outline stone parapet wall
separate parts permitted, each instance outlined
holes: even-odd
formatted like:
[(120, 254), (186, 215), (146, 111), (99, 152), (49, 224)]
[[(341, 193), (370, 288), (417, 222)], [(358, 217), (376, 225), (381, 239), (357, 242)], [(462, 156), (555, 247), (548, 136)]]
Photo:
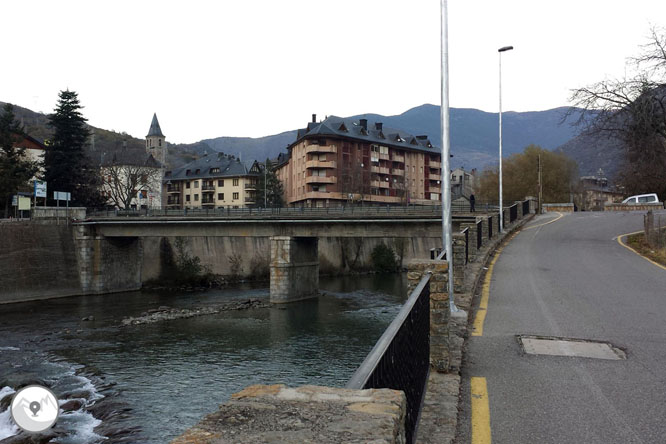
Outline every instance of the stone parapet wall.
[(314, 386), (304, 386), (296, 388), (289, 388), (283, 385), (254, 385), (232, 395), (230, 400), (221, 405), (217, 411), (207, 416), (197, 425), (170, 443), (173, 444), (200, 444), (233, 443), (255, 444), (264, 443), (283, 443), (287, 444), (308, 443), (328, 444), (351, 443), (405, 444), (406, 397), (403, 392), (389, 389), (378, 389), (356, 390)]
[(542, 209), (543, 213), (554, 212), (566, 213), (567, 212), (574, 212), (574, 203), (555, 203), (553, 204), (542, 204)]
[(444, 372), (448, 371), (450, 363), (449, 343), (450, 335), (449, 323), (451, 314), (450, 309), (448, 287), (448, 265), (447, 261), (429, 260), (417, 260), (408, 263), (409, 294), (414, 290), (425, 274), (432, 274), (429, 282), (430, 290), (430, 362), (431, 368), (439, 372)]
[(656, 203), (634, 204), (624, 204), (620, 203), (608, 204), (608, 203), (604, 205), (604, 211), (645, 211), (663, 209), (666, 205), (663, 203)]
[(453, 272), (454, 286), (453, 288), (455, 293), (460, 293), (464, 291), (465, 268), (465, 236), (460, 233), (455, 233), (452, 238), (453, 260)]
[(31, 217), (34, 219), (47, 219), (52, 220), (63, 219), (61, 220), (72, 219), (81, 220), (86, 218), (86, 207), (70, 207), (68, 208), (63, 206), (57, 207), (44, 207), (36, 206), (31, 209)]

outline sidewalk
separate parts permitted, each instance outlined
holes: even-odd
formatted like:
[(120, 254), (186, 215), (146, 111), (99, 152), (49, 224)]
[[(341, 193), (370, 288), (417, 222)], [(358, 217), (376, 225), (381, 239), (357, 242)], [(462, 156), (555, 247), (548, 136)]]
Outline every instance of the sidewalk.
[(464, 344), (469, 334), (469, 330), (473, 316), (469, 316), (474, 298), (481, 290), (481, 282), (485, 275), (486, 266), (495, 251), (503, 242), (507, 241), (529, 221), (533, 218), (532, 214), (507, 227), (501, 236), (497, 236), (479, 250), (475, 259), (467, 264), (465, 271), (464, 292), (454, 294), (455, 304), (461, 311), (451, 314), (450, 334), (451, 354), (450, 372), (446, 373), (430, 372), (426, 394), (417, 433), (417, 442), (421, 444), (450, 444), (455, 440), (457, 429), (459, 396), (460, 390), (460, 374)]

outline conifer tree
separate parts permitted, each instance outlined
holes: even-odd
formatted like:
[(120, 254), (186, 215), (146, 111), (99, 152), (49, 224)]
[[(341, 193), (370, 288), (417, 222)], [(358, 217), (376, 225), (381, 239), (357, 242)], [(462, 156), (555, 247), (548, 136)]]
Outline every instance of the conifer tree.
[(257, 180), (256, 204), (260, 207), (265, 207), (279, 208), (284, 206), (283, 187), (275, 172), (270, 160), (266, 159), (264, 166), (264, 170)]
[(0, 117), (0, 204), (4, 211), (4, 218), (8, 217), (9, 213), (12, 196), (19, 191), (25, 191), (29, 190), (29, 181), (37, 172), (39, 167), (37, 163), (30, 160), (25, 153), (25, 148), (20, 148), (15, 146), (16, 143), (21, 141), (24, 135), (24, 129), (16, 119), (11, 104), (5, 104), (2, 115)]
[(45, 163), (47, 187), (50, 192), (55, 191), (70, 192), (73, 201), (69, 205), (80, 205), (88, 207), (100, 206), (103, 202), (100, 192), (100, 178), (99, 173), (85, 152), (85, 146), (90, 134), (85, 119), (80, 111), (82, 107), (79, 102), (77, 92), (67, 90), (59, 92), (59, 100), (53, 114), (49, 116), (49, 125), (54, 129), (54, 134), (46, 153)]

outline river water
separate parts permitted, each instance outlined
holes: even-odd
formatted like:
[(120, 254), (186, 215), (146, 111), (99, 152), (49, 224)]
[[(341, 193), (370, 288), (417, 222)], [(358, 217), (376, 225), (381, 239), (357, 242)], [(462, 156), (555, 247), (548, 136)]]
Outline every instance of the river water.
[[(204, 415), (213, 411), (232, 394), (249, 385), (282, 383), (292, 386), (307, 384), (343, 387), (396, 314), (406, 298), (406, 280), (404, 275), (370, 275), (321, 279), (320, 286), (323, 293), (319, 298), (280, 306), (222, 313), (143, 325), (121, 326), (122, 319), (162, 306), (187, 309), (208, 307), (251, 298), (268, 299), (268, 289), (250, 286), (203, 292), (173, 293), (136, 292), (111, 295), (66, 298), (0, 306), (0, 441), (18, 433), (6, 408), (8, 397), (21, 383), (36, 382), (50, 386), (63, 403), (75, 399), (74, 405), (61, 414), (56, 427), (60, 444), (140, 442), (145, 443), (165, 443), (199, 421)], [(91, 315), (94, 321), (81, 321)]]

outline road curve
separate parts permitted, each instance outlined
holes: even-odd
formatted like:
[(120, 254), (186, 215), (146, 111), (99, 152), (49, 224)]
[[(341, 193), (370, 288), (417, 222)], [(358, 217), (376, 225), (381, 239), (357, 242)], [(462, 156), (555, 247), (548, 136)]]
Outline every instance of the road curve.
[[(617, 235), (638, 231), (642, 228), (643, 212), (623, 213), (575, 213), (559, 217), (551, 214), (536, 217), (504, 248), (494, 266), (483, 335), (470, 337), (463, 369), (463, 396), (458, 443), (473, 442), (471, 430), (470, 378), (486, 378), (490, 434), (494, 443), (666, 443), (666, 272), (616, 242)], [(527, 334), (608, 341), (626, 351), (627, 359), (619, 361), (523, 354), (516, 338), (517, 334)]]

